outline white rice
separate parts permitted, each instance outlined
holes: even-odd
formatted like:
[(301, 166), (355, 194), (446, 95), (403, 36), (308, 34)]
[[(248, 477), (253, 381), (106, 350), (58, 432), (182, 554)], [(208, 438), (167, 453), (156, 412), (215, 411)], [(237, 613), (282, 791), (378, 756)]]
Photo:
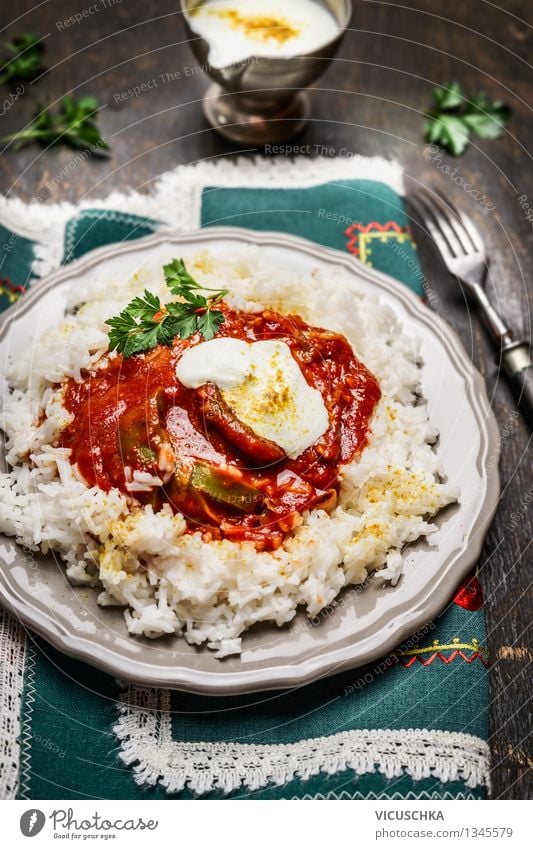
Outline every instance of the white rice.
[[(415, 395), (420, 377), (416, 342), (404, 335), (392, 310), (336, 272), (334, 287), (318, 274), (304, 275), (266, 265), (259, 249), (243, 247), (231, 260), (221, 255), (198, 254), (185, 259), (194, 276), (206, 285), (229, 288), (228, 303), (254, 312), (268, 306), (282, 312), (296, 312), (309, 322), (342, 332), (350, 341), (356, 353), (380, 381), (382, 396), (373, 418), (370, 444), (352, 463), (343, 467), (340, 504), (331, 514), (311, 509), (276, 552), (257, 552), (251, 543), (204, 542), (199, 533), (185, 534), (185, 519), (167, 509), (155, 514), (115, 489), (109, 493), (85, 485), (69, 462), (69, 450), (57, 447), (60, 430), (69, 420), (57, 384), (96, 365), (108, 349), (105, 319), (116, 314), (145, 287), (169, 301), (161, 267), (141, 269), (130, 281), (98, 282), (72, 293), (70, 307), (77, 309), (57, 328), (48, 332), (10, 365), (11, 394), (4, 400), (3, 419), (10, 472), (0, 476), (0, 530), (34, 551), (57, 551), (66, 562), (67, 575), (75, 583), (100, 587), (99, 604), (123, 606), (128, 632), (153, 637), (171, 633), (182, 634), (190, 644), (207, 644), (220, 657), (240, 651), (242, 632), (258, 621), (271, 621), (280, 627), (291, 620), (301, 605), (312, 618), (329, 605), (344, 586), (363, 583), (370, 571), (380, 570), (380, 577), (396, 583), (402, 571), (402, 547), (437, 530), (429, 519), (458, 496), (457, 490), (441, 482), (438, 458), (430, 445), (437, 437), (429, 422), (426, 407)], [(133, 494), (157, 484), (136, 472), (128, 488)]]

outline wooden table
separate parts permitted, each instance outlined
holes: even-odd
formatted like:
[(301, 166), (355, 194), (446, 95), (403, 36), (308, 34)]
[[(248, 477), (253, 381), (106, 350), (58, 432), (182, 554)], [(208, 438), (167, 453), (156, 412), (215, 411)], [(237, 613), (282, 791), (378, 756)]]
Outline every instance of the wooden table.
[[(309, 146), (399, 159), (411, 183), (438, 184), (477, 220), (489, 248), (502, 311), (518, 334), (531, 335), (532, 270), (526, 259), (533, 243), (533, 223), (528, 221), (522, 204), (533, 206), (533, 185), (527, 144), (530, 127), (530, 70), (532, 31), (525, 19), (531, 12), (528, 0), (506, 0), (505, 11), (487, 0), (392, 0), (355, 0), (351, 26), (337, 59), (315, 86), (310, 125), (298, 141)], [(23, 127), (38, 99), (54, 99), (66, 92), (95, 94), (106, 107), (99, 121), (113, 149), (108, 160), (87, 159), (71, 173), (67, 168), (74, 155), (67, 149), (56, 149), (38, 157), (38, 147), (0, 158), (1, 191), (29, 200), (45, 189), (45, 201), (100, 197), (117, 188), (148, 190), (158, 175), (177, 164), (233, 154), (235, 149), (205, 125), (199, 102), (207, 84), (186, 42), (177, 0), (160, 0), (150, 5), (140, 0), (57, 0), (36, 5), (30, 0), (3, 0), (3, 20), (10, 34), (28, 30), (48, 36), (46, 59), (50, 71), (8, 110), (2, 122), (6, 132)], [(493, 796), (500, 798), (523, 798), (531, 793), (531, 751), (528, 665), (531, 658), (531, 521), (533, 497), (531, 455), (526, 455), (529, 433), (523, 421), (515, 416), (515, 403), (505, 384), (497, 384), (493, 353), (475, 312), (468, 312), (461, 295), (438, 261), (426, 237), (417, 234), (424, 272), (437, 296), (437, 308), (455, 328), (484, 377), (502, 432), (502, 499), (480, 561), (480, 578), (486, 595), (489, 644), (492, 651), (491, 684), (491, 731)], [(485, 210), (424, 155), (422, 110), (430, 104), (432, 86), (456, 79), (472, 94), (481, 87), (510, 104), (514, 114), (503, 139), (473, 145), (465, 157), (449, 164), (495, 206)], [(145, 83), (145, 91), (136, 97), (121, 94)], [(70, 17), (85, 12), (80, 23)]]

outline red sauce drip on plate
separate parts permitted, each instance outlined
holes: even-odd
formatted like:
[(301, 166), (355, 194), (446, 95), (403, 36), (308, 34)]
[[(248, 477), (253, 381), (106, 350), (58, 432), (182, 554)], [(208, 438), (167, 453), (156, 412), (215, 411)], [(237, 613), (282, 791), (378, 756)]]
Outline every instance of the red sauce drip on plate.
[[(369, 436), (369, 422), (381, 392), (376, 378), (356, 357), (345, 336), (309, 325), (296, 315), (284, 316), (270, 311), (255, 315), (221, 306), (226, 318), (217, 335), (250, 341), (274, 339), (287, 343), (308, 384), (320, 391), (329, 414), (329, 428), (323, 436), (294, 460), (286, 457), (269, 462), (253, 457), (258, 443), (241, 432), (238, 440), (208, 413), (205, 387), (195, 390), (183, 386), (175, 376), (176, 363), (187, 348), (202, 341), (198, 335), (186, 340), (176, 339), (172, 348), (160, 346), (145, 354), (109, 360), (79, 381), (66, 382), (64, 404), (74, 419), (62, 432), (61, 444), (71, 449), (71, 464), (75, 464), (86, 482), (107, 491), (115, 487), (144, 504), (151, 504), (157, 511), (166, 503), (184, 515), (190, 532), (200, 530), (206, 539), (227, 539), (253, 542), (258, 550), (277, 548), (304, 510), (314, 507), (332, 508), (336, 501), (340, 468), (364, 448)], [(145, 474), (163, 481), (145, 492), (136, 487)]]

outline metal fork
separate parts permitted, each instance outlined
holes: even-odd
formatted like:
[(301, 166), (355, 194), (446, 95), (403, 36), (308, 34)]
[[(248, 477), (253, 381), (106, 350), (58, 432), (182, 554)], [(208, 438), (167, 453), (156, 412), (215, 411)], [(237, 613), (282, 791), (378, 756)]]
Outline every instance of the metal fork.
[(449, 272), (464, 283), (469, 293), (474, 296), (489, 331), (499, 350), (501, 366), (516, 395), (521, 411), (533, 429), (533, 362), (529, 343), (524, 340), (515, 342), (509, 329), (500, 315), (491, 304), (484, 287), (489, 265), (489, 260), (480, 234), (468, 216), (459, 210), (439, 191), (421, 188), (409, 197), (409, 202), (434, 241)]

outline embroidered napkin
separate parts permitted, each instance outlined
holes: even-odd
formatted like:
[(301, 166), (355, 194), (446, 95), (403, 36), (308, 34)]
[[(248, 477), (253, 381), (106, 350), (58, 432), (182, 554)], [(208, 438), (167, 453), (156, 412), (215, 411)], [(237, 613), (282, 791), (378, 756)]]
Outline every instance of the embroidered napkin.
[[(474, 576), (463, 585), (444, 613), (381, 662), (290, 691), (219, 699), (121, 684), (110, 676), (59, 653), (4, 614), (0, 626), (0, 693), (4, 720), (0, 727), (1, 795), (28, 799), (195, 798), (445, 799), (485, 797), (488, 782), (487, 659), (481, 590)], [(348, 253), (394, 276), (422, 296), (423, 281), (403, 205), (401, 171), (394, 163), (356, 158), (351, 160), (239, 161), (179, 168), (163, 177), (151, 195), (115, 195), (95, 204), (26, 207), (19, 201), (0, 201), (0, 239), (3, 244), (0, 295), (2, 309), (17, 300), (33, 279), (104, 244), (138, 238), (162, 228), (187, 230), (221, 224), (294, 233)]]

